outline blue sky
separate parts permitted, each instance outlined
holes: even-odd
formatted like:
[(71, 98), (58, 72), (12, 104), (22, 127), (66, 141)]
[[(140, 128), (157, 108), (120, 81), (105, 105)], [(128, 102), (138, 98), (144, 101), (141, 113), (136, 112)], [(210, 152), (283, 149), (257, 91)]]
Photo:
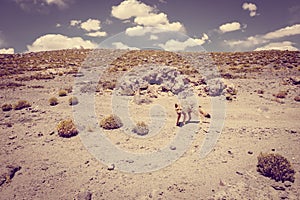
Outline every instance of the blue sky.
[[(0, 53), (19, 53), (31, 51), (39, 51), (70, 48), (98, 48), (100, 44), (106, 44), (105, 48), (140, 49), (150, 46), (171, 51), (186, 51), (192, 48), (215, 52), (224, 51), (247, 51), (271, 49), (290, 50), (300, 50), (300, 0), (256, 0), (250, 1), (226, 0), (0, 0)], [(170, 31), (174, 31), (179, 34), (171, 34)]]

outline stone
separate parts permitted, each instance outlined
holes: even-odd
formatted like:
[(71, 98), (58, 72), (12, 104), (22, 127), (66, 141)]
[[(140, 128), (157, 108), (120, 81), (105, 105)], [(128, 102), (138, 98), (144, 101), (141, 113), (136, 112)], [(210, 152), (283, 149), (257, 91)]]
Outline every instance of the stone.
[(92, 198), (92, 193), (89, 191), (81, 191), (83, 192), (79, 192), (77, 195), (77, 200), (91, 200)]
[(115, 169), (115, 165), (114, 164), (110, 164), (107, 169), (110, 171), (114, 170)]

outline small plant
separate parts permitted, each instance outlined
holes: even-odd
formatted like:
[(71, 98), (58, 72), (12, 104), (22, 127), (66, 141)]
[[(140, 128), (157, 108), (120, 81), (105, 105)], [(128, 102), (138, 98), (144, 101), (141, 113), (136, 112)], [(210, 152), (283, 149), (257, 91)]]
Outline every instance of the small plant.
[(10, 104), (6, 104), (6, 103), (2, 105), (2, 111), (4, 111), (4, 112), (12, 110), (12, 105)]
[(55, 97), (51, 97), (49, 100), (49, 104), (52, 106), (54, 106), (58, 104), (58, 99)]
[(76, 136), (78, 134), (78, 130), (76, 128), (74, 123), (71, 119), (67, 119), (67, 120), (60, 121), (58, 125), (57, 124), (58, 135), (61, 137), (70, 138), (68, 137)]
[(138, 135), (143, 136), (149, 133), (149, 130), (148, 125), (143, 122), (138, 122), (135, 127), (134, 127), (132, 131)]
[(71, 97), (69, 100), (69, 105), (73, 106), (71, 105), (77, 105), (79, 103), (77, 97)]
[(20, 110), (24, 108), (31, 107), (31, 105), (28, 101), (24, 100), (21, 100), (17, 102), (14, 106), (14, 110)]
[(294, 182), (295, 178), (294, 177), (295, 172), (290, 163), (287, 159), (280, 155), (271, 153), (272, 154), (265, 154), (261, 153), (258, 157), (258, 161), (257, 170), (259, 172), (263, 175), (270, 178), (275, 180), (284, 182), (285, 181), (289, 181)]
[(60, 97), (67, 96), (67, 91), (65, 90), (60, 90), (58, 93), (58, 94)]
[(120, 118), (118, 116), (114, 115), (110, 115), (104, 118), (100, 121), (100, 127), (104, 128), (105, 129), (116, 129), (122, 127), (123, 125)]

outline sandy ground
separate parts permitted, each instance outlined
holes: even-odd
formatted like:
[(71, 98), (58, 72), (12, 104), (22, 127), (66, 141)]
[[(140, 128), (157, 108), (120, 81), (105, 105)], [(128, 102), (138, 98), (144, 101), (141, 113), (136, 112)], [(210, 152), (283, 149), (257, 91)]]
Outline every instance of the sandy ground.
[[(0, 187), (0, 199), (181, 199), (300, 199), (300, 111), (299, 102), (295, 101), (294, 97), (300, 94), (299, 85), (285, 82), (291, 75), (299, 77), (299, 66), (270, 73), (267, 69), (261, 73), (254, 73), (249, 78), (236, 78), (228, 80), (237, 87), (237, 94), (232, 101), (226, 101), (226, 115), (222, 132), (211, 152), (204, 159), (198, 156), (203, 143), (209, 131), (210, 119), (201, 118), (194, 133), (192, 143), (181, 157), (166, 167), (150, 172), (140, 173), (120, 172), (117, 166), (112, 170), (108, 170), (108, 166), (94, 157), (84, 144), (80, 135), (69, 138), (58, 137), (56, 127), (59, 121), (68, 118), (73, 118), (72, 106), (68, 105), (68, 100), (72, 93), (64, 97), (58, 97), (58, 89), (73, 86), (74, 77), (70, 74), (57, 76), (53, 79), (24, 81), (24, 86), (0, 89), (0, 104), (9, 103), (13, 104), (22, 99), (27, 100), (32, 104), (31, 108), (27, 108), (22, 110), (0, 111), (0, 172), (0, 176), (3, 181)], [(141, 121), (150, 122), (149, 111), (152, 105), (158, 104), (164, 107), (166, 115), (166, 121), (160, 132), (152, 137), (138, 138), (133, 134), (126, 134), (123, 129), (104, 131), (105, 135), (118, 147), (127, 151), (137, 153), (149, 153), (157, 151), (166, 146), (175, 137), (178, 130), (185, 127), (175, 127), (176, 115), (173, 106), (176, 101), (176, 96), (169, 96), (165, 94), (154, 100), (151, 104), (143, 105), (130, 104), (129, 109), (133, 121)], [(296, 171), (294, 183), (284, 182), (277, 182), (261, 175), (256, 171), (257, 157), (260, 152), (269, 153), (279, 153), (288, 159)], [(98, 120), (111, 113), (111, 95), (107, 92), (95, 96), (95, 109)], [(205, 110), (212, 112), (211, 97), (202, 97), (196, 97)], [(273, 94), (286, 89), (288, 93), (284, 99), (275, 98)], [(54, 96), (58, 98), (59, 104), (51, 107), (47, 99)], [(11, 76), (1, 79), (2, 83), (11, 80)], [(199, 117), (193, 116), (194, 121), (199, 121)], [(257, 90), (264, 90), (263, 94), (258, 94)], [(97, 131), (90, 127), (90, 132)]]

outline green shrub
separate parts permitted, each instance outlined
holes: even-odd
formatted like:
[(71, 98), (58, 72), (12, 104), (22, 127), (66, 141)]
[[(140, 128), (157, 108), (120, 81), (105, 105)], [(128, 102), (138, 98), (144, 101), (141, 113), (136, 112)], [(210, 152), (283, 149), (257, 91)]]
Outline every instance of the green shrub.
[(284, 182), (285, 181), (289, 181), (294, 182), (294, 176), (295, 172), (290, 163), (287, 159), (280, 155), (271, 153), (272, 154), (265, 154), (261, 153), (258, 157), (258, 161), (257, 170), (259, 172), (263, 175), (270, 178), (275, 180)]
[(104, 118), (100, 121), (100, 127), (104, 128), (105, 129), (116, 129), (122, 127), (123, 125), (120, 118), (118, 116), (114, 115), (110, 115)]
[(77, 97), (71, 97), (69, 100), (69, 105), (77, 105), (79, 103)]
[(12, 105), (10, 104), (6, 104), (6, 103), (2, 105), (2, 110), (4, 111), (8, 111), (12, 110)]
[(138, 122), (135, 127), (134, 127), (132, 131), (138, 135), (143, 136), (149, 133), (149, 130), (148, 125), (143, 122)]
[(68, 137), (76, 136), (78, 134), (78, 130), (77, 130), (75, 125), (73, 121), (71, 119), (67, 119), (67, 120), (60, 121), (58, 125), (57, 124), (58, 135), (61, 137), (70, 138)]
[(54, 106), (58, 104), (58, 99), (55, 97), (51, 97), (49, 100), (49, 104), (52, 106)]
[(65, 90), (60, 90), (58, 93), (58, 94), (60, 97), (67, 96), (67, 91)]
[(31, 105), (28, 101), (24, 100), (21, 100), (17, 102), (14, 106), (14, 110), (20, 110), (24, 108), (31, 107)]

